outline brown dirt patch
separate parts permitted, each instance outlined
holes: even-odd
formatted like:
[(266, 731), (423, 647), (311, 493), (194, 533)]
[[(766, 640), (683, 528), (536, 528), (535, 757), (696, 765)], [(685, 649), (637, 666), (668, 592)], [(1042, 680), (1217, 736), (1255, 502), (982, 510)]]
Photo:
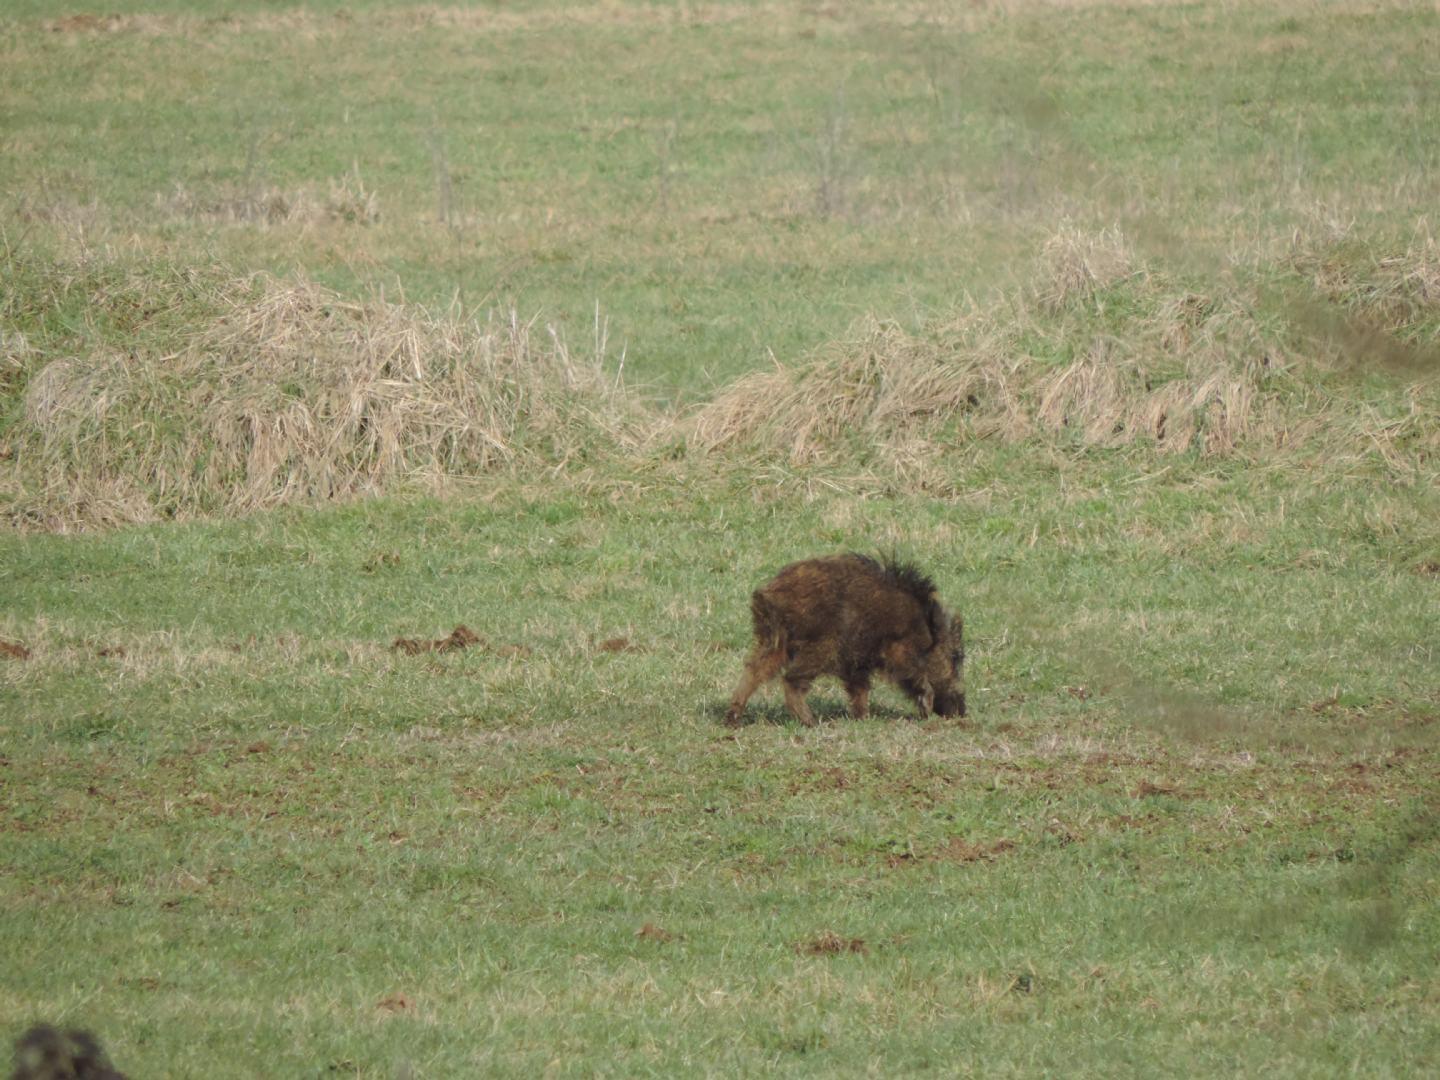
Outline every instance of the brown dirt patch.
[(1084, 834), (1078, 830), (1070, 828), (1066, 823), (1057, 818), (1052, 820), (1044, 827), (1044, 833), (1053, 838), (1059, 845), (1065, 846), (1084, 840)]
[(122, 646), (108, 646), (100, 648), (97, 652), (97, 656), (103, 658), (124, 658), (127, 654), (127, 650)]
[(1422, 576), (1440, 577), (1440, 560), (1427, 559), (1418, 564), (1415, 571)]
[(416, 1008), (413, 999), (402, 993), (393, 993), (387, 995), (377, 1002), (376, 1009), (382, 1012), (394, 1014), (410, 1012)]
[(21, 660), (28, 660), (32, 654), (28, 648), (21, 643), (0, 640), (0, 656)]
[(647, 921), (634, 936), (641, 939), (662, 943), (670, 942), (674, 938), (671, 933)]
[(463, 624), (459, 624), (446, 638), (432, 640), (396, 638), (392, 645), (392, 649), (410, 655), (434, 652), (442, 653), (466, 649), (482, 642), (482, 638)]
[(1131, 766), (1149, 764), (1153, 764), (1152, 759), (1143, 759), (1130, 755), (1106, 751), (1101, 751), (1091, 754), (1085, 758), (1085, 763), (1089, 765), (1104, 766)]
[(632, 642), (627, 637), (614, 637), (601, 642), (596, 647), (597, 651), (609, 653), (638, 653), (644, 651), (642, 647)]
[(1148, 815), (1139, 817), (1126, 814), (1120, 814), (1112, 818), (1113, 823), (1123, 829), (1132, 830), (1143, 830), (1149, 828), (1154, 820)]
[(1004, 839), (988, 842), (972, 842), (960, 837), (953, 837), (935, 856), (945, 861), (965, 863), (992, 861), (1001, 855), (1015, 849), (1015, 841)]
[(1178, 789), (1172, 787), (1156, 784), (1148, 780), (1141, 780), (1131, 793), (1132, 797), (1139, 798), (1161, 795), (1180, 797), (1186, 797), (1186, 794)]
[(796, 794), (807, 791), (844, 791), (851, 787), (851, 780), (844, 770), (838, 767), (829, 767), (821, 768), (812, 766), (801, 770), (801, 777), (790, 785), (790, 794)]
[(116, 32), (127, 27), (128, 23), (124, 17), (117, 15), (74, 14), (52, 20), (44, 24), (49, 31), (56, 33), (83, 33)]
[(802, 955), (820, 956), (827, 955), (837, 955), (845, 953), (866, 954), (868, 949), (863, 939), (842, 937), (831, 931), (826, 931), (811, 941), (798, 943), (795, 948)]

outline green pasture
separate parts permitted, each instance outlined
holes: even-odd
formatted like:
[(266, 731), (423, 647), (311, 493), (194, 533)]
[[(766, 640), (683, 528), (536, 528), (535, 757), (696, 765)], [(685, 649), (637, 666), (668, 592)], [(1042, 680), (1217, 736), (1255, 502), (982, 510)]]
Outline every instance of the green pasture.
[[(41, 1021), (92, 1030), (130, 1078), (558, 1076), (1423, 1076), (1440, 1066), (1440, 485), (1440, 253), (1431, 231), (1440, 187), (1440, 18), (1431, 4), (1010, 2), (434, 4), (122, 1), (92, 12), (13, 0), (0, 11), (0, 706), (0, 1042)], [(849, 720), (838, 683), (816, 684), (817, 729), (797, 727), (771, 687), (733, 730), (721, 721), (750, 640), (748, 593), (789, 560), (840, 550), (895, 553), (923, 567), (966, 621), (968, 717), (918, 720), (899, 692), (878, 688), (868, 720)], [(460, 434), (324, 498), (325, 471), (374, 467), (377, 425), (447, 424), (455, 400), (504, 413), (468, 471), (442, 469)], [(321, 377), (379, 338), (363, 393)], [(441, 642), (462, 624), (479, 638), (462, 650), (396, 647)], [(226, 427), (201, 423), (228, 391), (241, 406)]]
[(962, 301), (1025, 281), (1037, 247), (1066, 219), (1093, 230), (1118, 223), (1145, 254), (1207, 275), (1248, 274), (1286, 250), (1294, 234), (1352, 227), (1363, 240), (1405, 243), (1437, 201), (1440, 24), (1431, 4), (1386, 2), (1185, 4), (889, 2), (846, 4), (517, 3), (440, 6), (399, 3), (118, 3), (115, 30), (70, 30), (54, 5), (21, 0), (0, 14), (0, 192), (20, 220), (6, 234), (56, 232), (74, 247), (139, 250), (181, 263), (220, 261), (309, 274), (343, 289), (476, 309), (512, 307), (588, 334), (598, 309), (634, 380), (659, 399), (704, 396), (742, 371), (795, 357), (872, 312), (916, 328)]

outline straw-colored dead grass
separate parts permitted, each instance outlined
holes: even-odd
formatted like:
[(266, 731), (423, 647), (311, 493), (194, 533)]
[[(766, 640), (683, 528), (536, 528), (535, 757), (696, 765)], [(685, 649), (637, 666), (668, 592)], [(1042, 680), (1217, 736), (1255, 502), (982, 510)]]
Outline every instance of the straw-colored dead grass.
[(350, 303), (317, 284), (259, 278), (224, 281), (216, 290), (218, 315), (179, 339), (163, 338), (152, 347), (54, 359), (32, 376), (24, 392), (23, 414), (7, 433), (0, 451), (18, 462), (19, 489), (6, 493), (11, 523), (56, 528), (246, 511), (282, 504), (349, 497), (407, 483), (429, 486), (523, 462), (561, 460), (634, 444), (636, 413), (616, 379), (602, 371), (601, 357), (577, 358), (558, 337), (517, 318), (483, 324), (429, 314), (388, 302)]
[(1296, 240), (1293, 262), (1297, 270), (1310, 278), (1319, 294), (1368, 326), (1381, 331), (1407, 330), (1407, 337), (1431, 349), (1440, 344), (1440, 243), (1427, 233), (1414, 239), (1404, 253), (1377, 255), (1346, 250), (1345, 238), (1325, 249)]
[[(1012, 441), (1049, 436), (1088, 446), (1113, 447), (1142, 442), (1160, 452), (1261, 453), (1319, 445), (1356, 454), (1377, 454), (1388, 466), (1405, 473), (1440, 450), (1440, 401), (1433, 378), (1394, 391), (1384, 409), (1326, 389), (1324, 372), (1365, 360), (1343, 354), (1354, 342), (1263, 322), (1245, 298), (1207, 296), (1176, 288), (1149, 271), (1114, 231), (1088, 235), (1066, 228), (1044, 246), (1034, 289), (920, 336), (878, 320), (863, 323), (854, 336), (817, 352), (807, 363), (755, 373), (739, 380), (689, 418), (686, 434), (691, 450), (707, 455), (743, 447), (782, 455), (793, 466), (835, 461), (860, 451), (905, 470), (972, 439), (994, 438)], [(1412, 316), (1416, 296), (1429, 296), (1431, 250), (1379, 264), (1404, 300), (1390, 314)]]
[[(1334, 258), (1309, 267), (1319, 296), (1295, 319), (1238, 290), (1210, 295), (1179, 287), (1132, 255), (1117, 232), (1088, 236), (1068, 229), (1043, 248), (1034, 286), (917, 334), (875, 319), (803, 361), (742, 377), (709, 403), (681, 417), (645, 408), (604, 367), (603, 332), (591, 356), (574, 357), (560, 336), (514, 317), (473, 322), (379, 300), (355, 304), (314, 283), (58, 265), (45, 269), (11, 307), (17, 319), (82, 298), (90, 313), (61, 320), (104, 323), (104, 332), (42, 347), (0, 317), (0, 385), (9, 413), (0, 437), (0, 512), (12, 525), (58, 529), (250, 511), (282, 504), (320, 502), (407, 487), (433, 491), (494, 470), (610, 463), (609, 478), (683, 448), (691, 461), (729, 459), (774, 472), (825, 464), (899, 489), (953, 492), (964, 479), (954, 460), (982, 440), (1031, 441), (1057, 449), (1139, 446), (1151, 452), (1336, 462), (1377, 462), (1394, 477), (1432, 476), (1440, 454), (1440, 387), (1424, 341), (1435, 334), (1436, 250), (1429, 244), (1352, 272)], [(1347, 274), (1329, 293), (1321, 270)], [(1387, 377), (1355, 380), (1367, 364)], [(1408, 368), (1388, 363), (1394, 350), (1405, 352)], [(823, 484), (825, 469), (800, 478)]]
[(1068, 303), (1091, 300), (1100, 292), (1137, 272), (1137, 259), (1119, 229), (1114, 227), (1097, 233), (1087, 231), (1066, 223), (1044, 243), (1040, 254), (1036, 295), (1040, 304), (1049, 311), (1059, 311)]

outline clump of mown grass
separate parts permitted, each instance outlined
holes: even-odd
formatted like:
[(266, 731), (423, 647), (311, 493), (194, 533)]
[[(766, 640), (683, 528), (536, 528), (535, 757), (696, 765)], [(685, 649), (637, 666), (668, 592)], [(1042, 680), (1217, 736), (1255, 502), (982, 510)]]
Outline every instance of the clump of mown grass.
[[(686, 435), (693, 451), (707, 455), (746, 447), (785, 455), (794, 464), (832, 461), (854, 455), (858, 441), (885, 458), (905, 458), (920, 444), (954, 450), (972, 440), (995, 438), (1013, 442), (1039, 438), (1090, 447), (1144, 446), (1162, 453), (1270, 455), (1301, 450), (1378, 457), (1393, 470), (1408, 471), (1440, 450), (1440, 396), (1432, 372), (1363, 389), (1340, 381), (1342, 369), (1367, 362), (1354, 335), (1334, 332), (1352, 325), (1344, 309), (1324, 323), (1272, 311), (1245, 290), (1202, 292), (1186, 287), (1138, 258), (1116, 230), (1089, 235), (1065, 229), (1044, 246), (1034, 285), (918, 335), (881, 320), (865, 320), (853, 335), (820, 350), (802, 364), (754, 373), (737, 381), (691, 417)], [(1426, 316), (1432, 252), (1426, 249), (1382, 260), (1378, 302), (1368, 304), (1366, 326), (1394, 344)]]
[[(354, 303), (311, 281), (133, 270), (94, 272), (84, 268), (29, 277), (45, 295), (9, 312), (6, 349), (7, 416), (0, 430), (0, 454), (16, 463), (0, 500), (10, 523), (53, 528), (244, 512), (284, 503), (322, 501), (374, 492), (409, 482), (427, 486), (516, 464), (576, 460), (635, 442), (635, 412), (617, 378), (603, 370), (603, 340), (592, 356), (575, 356), (557, 332), (546, 333), (518, 317), (481, 321), (427, 312), (380, 299)], [(77, 319), (91, 331), (66, 334), (55, 327)], [(28, 322), (49, 345), (41, 349), (20, 327)]]
[[(513, 316), (477, 321), (377, 299), (355, 302), (310, 281), (123, 266), (98, 260), (37, 268), (10, 254), (18, 285), (0, 311), (0, 454), (17, 463), (0, 482), (0, 511), (14, 525), (60, 528), (239, 513), (281, 504), (323, 502), (409, 486), (429, 490), (499, 469), (623, 460), (626, 468), (678, 449), (693, 464), (776, 462), (880, 471), (906, 490), (945, 490), (961, 480), (952, 459), (979, 441), (1036, 442), (1063, 449), (1136, 447), (1148, 453), (1365, 463), (1404, 478), (1433, 467), (1440, 444), (1440, 393), (1433, 362), (1440, 260), (1429, 243), (1399, 255), (1299, 254), (1256, 283), (1191, 287), (1138, 257), (1115, 229), (1093, 235), (1065, 228), (1043, 246), (1031, 285), (915, 333), (876, 318), (796, 364), (746, 375), (688, 416), (650, 410), (607, 370), (602, 332), (589, 356), (574, 356), (560, 335)], [(1368, 365), (1377, 378), (1353, 378)]]

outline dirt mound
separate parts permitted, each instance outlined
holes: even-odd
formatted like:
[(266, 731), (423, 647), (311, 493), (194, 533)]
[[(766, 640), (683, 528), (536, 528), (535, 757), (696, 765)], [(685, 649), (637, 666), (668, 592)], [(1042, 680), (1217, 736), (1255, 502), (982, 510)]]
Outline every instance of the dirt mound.
[(845, 938), (831, 931), (826, 931), (814, 939), (797, 944), (796, 951), (803, 955), (817, 956), (850, 953), (862, 955), (868, 953), (868, 947), (862, 938)]
[(433, 652), (443, 653), (462, 650), (482, 642), (482, 638), (463, 624), (459, 624), (447, 637), (433, 640), (398, 638), (392, 643), (391, 649), (410, 655)]
[(610, 653), (638, 653), (644, 651), (643, 647), (632, 642), (628, 637), (613, 637), (600, 642), (596, 646), (596, 651)]

